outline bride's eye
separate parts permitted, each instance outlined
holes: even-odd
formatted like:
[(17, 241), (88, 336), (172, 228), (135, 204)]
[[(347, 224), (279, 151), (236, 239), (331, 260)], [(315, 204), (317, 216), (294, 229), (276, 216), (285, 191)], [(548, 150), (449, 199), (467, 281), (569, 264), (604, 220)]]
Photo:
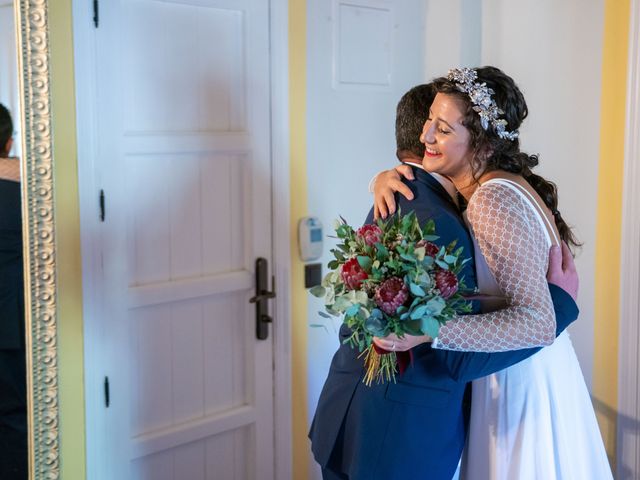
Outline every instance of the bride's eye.
[(438, 127), (438, 131), (441, 133), (446, 135), (447, 134), (451, 133), (450, 131), (442, 128), (443, 127)]

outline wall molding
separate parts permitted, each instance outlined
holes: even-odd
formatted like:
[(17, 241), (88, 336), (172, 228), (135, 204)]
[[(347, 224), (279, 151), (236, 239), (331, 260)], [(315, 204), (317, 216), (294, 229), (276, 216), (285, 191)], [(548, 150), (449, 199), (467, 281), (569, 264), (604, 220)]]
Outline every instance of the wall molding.
[(631, 13), (630, 18), (627, 90), (627, 108), (625, 126), (625, 140), (621, 256), (620, 321), (618, 391), (619, 397), (617, 428), (617, 478), (622, 479), (636, 478), (640, 472), (640, 388), (640, 350), (639, 346), (640, 338), (640, 298), (640, 230), (640, 0), (630, 0)]
[(273, 327), (274, 381), (274, 423), (275, 479), (292, 479), (292, 347), (291, 304), (291, 252), (290, 229), (290, 146), (289, 109), (289, 0), (272, 0), (270, 5), (271, 79), (271, 133), (272, 183), (272, 223), (273, 270), (278, 284), (278, 295), (275, 300), (275, 321)]

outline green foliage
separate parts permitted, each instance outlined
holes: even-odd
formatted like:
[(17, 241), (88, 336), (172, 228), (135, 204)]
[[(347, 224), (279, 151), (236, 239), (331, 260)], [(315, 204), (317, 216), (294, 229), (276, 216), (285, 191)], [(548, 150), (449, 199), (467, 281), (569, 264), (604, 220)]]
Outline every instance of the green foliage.
[(324, 298), (326, 293), (326, 289), (322, 286), (320, 285), (316, 285), (309, 290), (310, 293), (316, 297), (320, 298)]

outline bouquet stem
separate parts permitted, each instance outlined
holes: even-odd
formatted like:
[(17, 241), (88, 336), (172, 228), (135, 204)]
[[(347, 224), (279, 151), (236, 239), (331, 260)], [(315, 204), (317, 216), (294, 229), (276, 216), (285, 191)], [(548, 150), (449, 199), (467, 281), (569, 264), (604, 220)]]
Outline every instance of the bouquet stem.
[(383, 383), (387, 381), (392, 381), (395, 383), (395, 377), (397, 361), (395, 352), (390, 352), (381, 354), (377, 352), (375, 348), (371, 345), (364, 350), (361, 355), (366, 355), (365, 360), (365, 364), (366, 372), (363, 380), (366, 385), (370, 387), (374, 380), (378, 383)]

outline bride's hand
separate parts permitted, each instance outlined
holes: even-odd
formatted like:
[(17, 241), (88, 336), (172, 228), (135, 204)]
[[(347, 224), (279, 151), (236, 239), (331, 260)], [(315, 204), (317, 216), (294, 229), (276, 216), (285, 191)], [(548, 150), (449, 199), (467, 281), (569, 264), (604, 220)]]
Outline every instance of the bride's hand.
[(373, 342), (379, 347), (389, 351), (406, 351), (418, 345), (433, 341), (430, 337), (425, 335), (421, 336), (406, 335), (402, 337), (399, 337), (394, 334), (390, 334), (385, 337), (374, 337)]
[(374, 197), (374, 218), (377, 219), (381, 217), (384, 219), (389, 215), (395, 213), (396, 205), (394, 194), (397, 191), (409, 200), (413, 200), (413, 194), (406, 184), (402, 183), (402, 177), (411, 180), (415, 178), (409, 165), (402, 164), (397, 166), (393, 169), (381, 172), (376, 177), (373, 189)]

